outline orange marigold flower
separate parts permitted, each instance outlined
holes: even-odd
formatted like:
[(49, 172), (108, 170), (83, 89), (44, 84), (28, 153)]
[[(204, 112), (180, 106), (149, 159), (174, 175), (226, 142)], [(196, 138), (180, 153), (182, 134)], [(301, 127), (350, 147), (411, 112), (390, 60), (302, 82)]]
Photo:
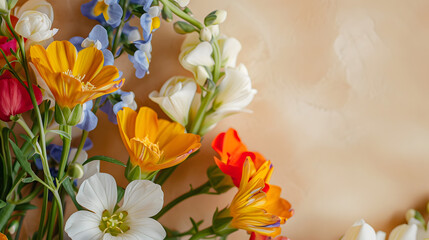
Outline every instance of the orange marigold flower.
[(129, 108), (125, 108), (117, 113), (118, 125), (123, 142), (130, 156), (131, 164), (140, 166), (142, 172), (151, 172), (171, 167), (183, 162), (189, 155), (199, 149), (201, 145), (200, 140), (200, 136), (195, 134), (185, 133), (185, 128), (180, 124), (176, 122), (172, 122), (162, 119), (158, 119), (156, 112), (147, 107), (142, 107), (136, 112)]
[(30, 48), (30, 60), (35, 66), (46, 84), (48, 89), (54, 97), (57, 104), (62, 107), (72, 108), (78, 104), (82, 104), (90, 100), (115, 91), (121, 87), (124, 80), (115, 81), (119, 76), (118, 69), (114, 66), (103, 66), (104, 62), (102, 51), (94, 47), (89, 47), (82, 50), (78, 53), (75, 47), (69, 41), (55, 41), (50, 44), (46, 50), (40, 45), (35, 45)]

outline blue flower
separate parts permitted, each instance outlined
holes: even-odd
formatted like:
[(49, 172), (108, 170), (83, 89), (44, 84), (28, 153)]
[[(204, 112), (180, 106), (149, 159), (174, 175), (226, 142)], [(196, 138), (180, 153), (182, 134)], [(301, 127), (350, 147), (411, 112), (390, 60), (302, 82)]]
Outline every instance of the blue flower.
[(104, 66), (109, 65), (113, 65), (114, 63), (114, 58), (112, 52), (106, 48), (109, 46), (109, 42), (107, 30), (102, 26), (101, 25), (97, 25), (90, 31), (89, 36), (85, 39), (81, 37), (72, 37), (69, 41), (76, 47), (78, 52), (84, 48), (94, 46), (98, 49), (102, 51), (104, 58)]
[(144, 11), (149, 12), (150, 7), (152, 4), (153, 0), (131, 0), (130, 3), (137, 4), (137, 5), (141, 5), (143, 7)]
[(145, 13), (140, 17), (140, 24), (142, 28), (143, 32), (143, 40), (146, 42), (150, 41), (152, 34), (152, 32), (159, 28), (160, 24), (159, 13), (160, 15), (160, 8), (157, 6), (153, 6), (155, 7), (152, 7)]
[(126, 22), (123, 27), (122, 32), (123, 36), (127, 42), (133, 42), (139, 40), (140, 40), (141, 36), (140, 35), (138, 27), (132, 26), (130, 26), (128, 22)]
[(123, 11), (117, 0), (91, 0), (91, 1), (81, 6), (81, 11), (83, 15), (91, 19), (95, 19), (104, 25), (108, 24), (114, 28), (118, 27), (121, 21)]
[(83, 103), (83, 108), (81, 120), (76, 126), (77, 127), (83, 130), (87, 131), (91, 131), (95, 129), (97, 125), (98, 121), (98, 119), (96, 115), (92, 112), (93, 103), (92, 100), (91, 101), (87, 101), (84, 105)]
[(103, 99), (102, 100), (101, 102), (105, 101), (105, 104), (100, 107), (100, 109), (108, 115), (108, 118), (112, 123), (117, 124), (117, 119), (116, 117), (117, 113), (125, 107), (128, 107), (134, 110), (138, 109), (137, 108), (137, 105), (134, 98), (135, 98), (135, 94), (132, 92), (128, 92), (120, 90), (117, 90)]

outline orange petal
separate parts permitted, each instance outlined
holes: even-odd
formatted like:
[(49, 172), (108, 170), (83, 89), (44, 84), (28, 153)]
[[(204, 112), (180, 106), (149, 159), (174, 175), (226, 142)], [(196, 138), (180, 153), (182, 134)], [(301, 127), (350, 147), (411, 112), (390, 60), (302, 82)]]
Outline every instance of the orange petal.
[(130, 156), (134, 154), (130, 147), (130, 139), (134, 137), (135, 129), (135, 121), (137, 117), (137, 113), (131, 109), (126, 107), (122, 109), (124, 110), (119, 111), (117, 115), (118, 126), (121, 137), (124, 144)]
[(155, 111), (148, 107), (141, 107), (139, 110), (136, 121), (135, 136), (139, 138), (143, 138), (148, 137), (150, 141), (155, 143), (156, 137), (157, 137), (158, 127), (158, 119), (157, 115)]
[(37, 68), (41, 65), (48, 69), (49, 71), (53, 71), (50, 63), (48, 58), (46, 50), (40, 45), (34, 45), (30, 47), (30, 60)]
[(281, 192), (281, 188), (278, 186), (274, 185), (270, 185), (269, 191), (267, 193), (267, 201), (264, 208), (268, 211), (267, 212), (271, 213), (278, 216), (282, 219), (282, 223), (284, 223), (288, 218), (292, 217), (293, 213), (291, 209), (291, 204), (286, 200), (280, 197)]
[(52, 71), (57, 72), (65, 72), (69, 70), (73, 69), (76, 59), (77, 51), (73, 44), (67, 41), (55, 41), (50, 44), (46, 50), (49, 63), (51, 63)]
[[(186, 158), (192, 151), (196, 151), (201, 145), (200, 140), (200, 136), (198, 135), (187, 133), (188, 134), (184, 134), (178, 135), (176, 136), (167, 143), (162, 149), (164, 151), (164, 155), (166, 160), (175, 159), (179, 157), (183, 157), (185, 158), (179, 160), (182, 161), (186, 159)], [(187, 154), (186, 157), (182, 155)]]
[(89, 47), (84, 49), (79, 52), (77, 57), (76, 62), (73, 69), (73, 75), (83, 77), (83, 81), (87, 82), (91, 82), (94, 77), (100, 72), (103, 66), (104, 62), (104, 57), (101, 51), (94, 47)]
[(101, 91), (106, 90), (110, 88), (112, 84), (116, 84), (114, 80), (118, 78), (119, 76), (118, 69), (114, 66), (104, 66), (93, 79), (92, 78), (89, 82), (95, 86), (96, 86), (97, 90)]
[(176, 136), (180, 134), (184, 134), (185, 132), (185, 128), (180, 124), (176, 122), (171, 122), (163, 119), (159, 119), (158, 122), (158, 132), (157, 141), (160, 147), (161, 148), (162, 148), (171, 140)]

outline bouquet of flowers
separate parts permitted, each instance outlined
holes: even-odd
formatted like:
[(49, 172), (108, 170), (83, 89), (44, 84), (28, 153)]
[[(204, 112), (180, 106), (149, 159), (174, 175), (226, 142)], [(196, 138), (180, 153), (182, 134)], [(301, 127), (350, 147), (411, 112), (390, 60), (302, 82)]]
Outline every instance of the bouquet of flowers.
[[(46, 0), (29, 0), (23, 3), (16, 0), (0, 0), (1, 27), (0, 32), (1, 72), (0, 81), (0, 239), (19, 239), (23, 221), (31, 221), (38, 224), (36, 231), (27, 237), (33, 239), (182, 239), (203, 239), (212, 238), (227, 239), (228, 235), (240, 229), (247, 231), (252, 239), (288, 239), (281, 236), (281, 225), (294, 214), (289, 202), (281, 197), (281, 188), (269, 182), (274, 167), (262, 154), (248, 149), (233, 128), (218, 134), (211, 145), (218, 155), (214, 157), (214, 164), (207, 169), (207, 182), (184, 193), (168, 203), (164, 203), (165, 182), (182, 162), (198, 153), (202, 138), (224, 118), (240, 112), (250, 112), (246, 108), (256, 94), (245, 65), (236, 63), (241, 47), (239, 40), (221, 33), (220, 26), (228, 15), (223, 9), (211, 12), (202, 21), (196, 20), (188, 6), (189, 0), (87, 0), (81, 7), (82, 16), (98, 21), (87, 36), (77, 36), (67, 40), (53, 40), (59, 29), (52, 28), (54, 17), (52, 6)], [(174, 76), (165, 82), (160, 90), (151, 92), (149, 96), (170, 119), (159, 119), (155, 110), (145, 106), (137, 106), (134, 92), (122, 90), (127, 83), (115, 63), (121, 55), (126, 54), (130, 63), (134, 65), (136, 78), (143, 78), (148, 74), (152, 55), (152, 35), (161, 25), (161, 17), (168, 24), (175, 18), (181, 19), (172, 24), (176, 33), (188, 35), (182, 45), (179, 61), (184, 68), (192, 73), (193, 77)], [(214, 209), (211, 225), (201, 228), (202, 222), (191, 218), (192, 227), (188, 229), (170, 229), (157, 220), (181, 202), (191, 197), (202, 194), (219, 195), (231, 189), (236, 192), (229, 205)], [(87, 136), (97, 127), (99, 110), (107, 114), (112, 124), (116, 124), (129, 157), (126, 163), (107, 156), (90, 156), (85, 152), (94, 145)], [(130, 184), (125, 189), (117, 185), (113, 175), (100, 172), (100, 160), (117, 164)], [(40, 215), (35, 219), (26, 219), (26, 212), (33, 209), (39, 209)], [(75, 212), (69, 217), (64, 215), (66, 206)], [(41, 204), (33, 204), (36, 198), (42, 198)], [(132, 19), (137, 19), (138, 25), (132, 26)], [(73, 136), (79, 142), (72, 146)]]

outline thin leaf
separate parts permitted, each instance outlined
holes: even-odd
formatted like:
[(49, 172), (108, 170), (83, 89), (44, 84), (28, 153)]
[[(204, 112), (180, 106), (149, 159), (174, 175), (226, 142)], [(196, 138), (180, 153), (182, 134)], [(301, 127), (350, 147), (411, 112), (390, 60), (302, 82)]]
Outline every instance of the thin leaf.
[(5, 201), (1, 200), (0, 201), (0, 209), (6, 206), (7, 204)]
[(15, 210), (19, 211), (22, 210), (28, 210), (37, 209), (38, 207), (29, 203), (26, 203), (18, 205), (15, 207)]
[(66, 132), (61, 130), (49, 130), (45, 132), (48, 133), (52, 133), (57, 134), (70, 140), (71, 140), (71, 136)]
[(77, 209), (78, 210), (83, 210), (83, 206), (82, 208), (78, 202), (77, 202), (75, 193), (71, 182), (70, 178), (67, 178), (62, 184), (67, 193), (71, 198), (73, 202)]
[(99, 155), (98, 156), (94, 156), (90, 158), (87, 159), (82, 165), (88, 164), (90, 162), (97, 160), (108, 162), (119, 165), (123, 167), (126, 167), (126, 165), (120, 161), (113, 158), (108, 157)]
[(30, 164), (24, 156), (20, 148), (10, 139), (9, 140), (16, 157), (18, 161), (22, 167), (29, 175), (35, 179), (39, 179), (35, 173), (33, 171)]
[(124, 188), (123, 188), (119, 186), (117, 186), (117, 195), (118, 193), (117, 198), (117, 203), (119, 203), (122, 199), (124, 195), (125, 191)]

